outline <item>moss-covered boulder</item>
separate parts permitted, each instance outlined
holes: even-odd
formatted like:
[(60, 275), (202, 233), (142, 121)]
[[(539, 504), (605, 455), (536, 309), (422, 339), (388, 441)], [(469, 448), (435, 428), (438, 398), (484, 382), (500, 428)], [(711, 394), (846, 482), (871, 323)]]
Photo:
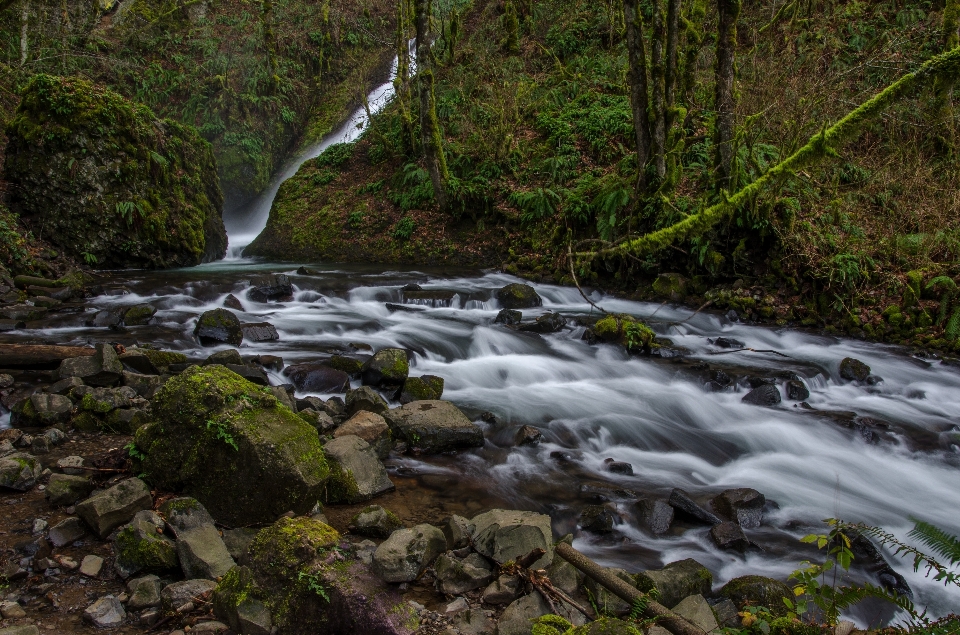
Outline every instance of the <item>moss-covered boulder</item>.
[(425, 375), (420, 377), (408, 377), (404, 384), (399, 397), (401, 404), (406, 404), (414, 401), (425, 400), (438, 400), (442, 397), (444, 386), (444, 378), (433, 375)]
[(346, 556), (337, 548), (340, 538), (336, 531), (319, 521), (301, 517), (292, 519), (283, 518), (260, 532), (250, 546), (248, 567), (235, 567), (223, 577), (213, 595), (214, 613), (240, 633), (243, 616), (259, 605), (270, 611), (272, 623), (285, 635), (326, 635), (356, 633), (376, 633), (386, 635), (406, 635), (415, 631), (418, 625), (415, 613), (400, 597), (397, 591), (376, 578), (366, 566)]
[(152, 510), (144, 510), (137, 513), (129, 524), (121, 529), (114, 540), (115, 562), (116, 569), (124, 578), (140, 572), (153, 573), (166, 573), (177, 569), (179, 562), (175, 543), (163, 534), (164, 520)]
[(226, 309), (219, 308), (202, 313), (194, 329), (194, 334), (203, 346), (211, 346), (220, 345), (224, 343), (239, 347), (243, 340), (243, 332), (240, 321), (235, 314)]
[(502, 308), (512, 310), (538, 307), (542, 305), (542, 300), (535, 290), (532, 286), (520, 283), (512, 283), (496, 291), (495, 296)]
[(211, 147), (193, 128), (168, 120), (159, 120), (149, 109), (80, 78), (62, 78), (43, 74), (35, 75), (23, 90), (21, 103), (8, 130), (9, 137), (5, 165), (5, 178), (13, 184), (11, 207), (31, 229), (75, 259), (106, 268), (126, 267), (159, 268), (194, 265), (225, 256), (226, 236), (222, 219), (222, 198), (216, 164)]
[(277, 400), (267, 388), (255, 385), (222, 366), (192, 367), (168, 381), (152, 400), (154, 422), (137, 430), (135, 442), (144, 456), (142, 467), (154, 484), (162, 489), (186, 492), (202, 503), (216, 520), (231, 526), (271, 521), (287, 511), (306, 513), (321, 499), (329, 472), (317, 431)]
[(650, 353), (653, 348), (659, 348), (655, 341), (656, 333), (645, 324), (630, 315), (622, 314), (609, 314), (596, 322), (592, 330), (593, 336), (596, 340), (608, 343), (614, 343), (622, 345), (630, 351)]
[(767, 608), (776, 616), (786, 615), (787, 611), (782, 598), (793, 598), (793, 590), (783, 582), (767, 577), (755, 575), (748, 575), (736, 578), (730, 581), (720, 589), (719, 595), (728, 598), (736, 604), (738, 609), (742, 609), (746, 606), (762, 606)]
[(409, 366), (407, 350), (395, 348), (386, 348), (379, 351), (364, 363), (361, 370), (362, 381), (364, 385), (389, 387), (398, 388), (403, 385), (409, 375)]

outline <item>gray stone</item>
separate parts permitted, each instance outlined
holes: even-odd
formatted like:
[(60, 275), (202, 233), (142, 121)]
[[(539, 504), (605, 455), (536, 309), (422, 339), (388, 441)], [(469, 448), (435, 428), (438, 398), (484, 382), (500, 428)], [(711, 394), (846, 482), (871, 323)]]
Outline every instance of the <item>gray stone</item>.
[(790, 400), (797, 401), (805, 401), (810, 397), (810, 393), (803, 381), (797, 380), (788, 380), (785, 384), (787, 395)]
[(210, 621), (199, 622), (195, 624), (190, 633), (212, 633), (218, 635), (224, 633), (228, 630), (228, 626), (221, 622), (214, 620), (208, 620)]
[(134, 374), (153, 375), (159, 375), (160, 371), (147, 354), (140, 350), (130, 350), (119, 355), (119, 358), (124, 368), (124, 374), (131, 372)]
[(50, 529), (48, 533), (48, 539), (54, 547), (59, 548), (66, 546), (83, 537), (86, 533), (86, 528), (83, 522), (79, 518), (73, 517), (65, 519)]
[[(26, 613), (17, 601), (4, 601), (0, 603), (0, 614), (5, 619), (21, 619), (26, 617)], [(1, 634), (4, 631), (0, 631)]]
[(283, 373), (296, 387), (298, 391), (305, 392), (328, 393), (340, 393), (347, 392), (350, 387), (350, 377), (348, 373), (319, 362), (295, 364), (284, 369)]
[(668, 531), (673, 521), (674, 515), (674, 508), (664, 499), (641, 499), (636, 504), (637, 516), (641, 523), (655, 535), (659, 535)]
[(259, 531), (253, 528), (224, 529), (222, 538), (227, 549), (233, 559), (238, 562), (244, 560), (250, 546)]
[(673, 612), (685, 618), (703, 630), (708, 633), (713, 631), (719, 627), (718, 621), (711, 607), (706, 600), (703, 595), (697, 594), (698, 595), (689, 596), (672, 608)]
[(842, 379), (848, 381), (856, 381), (863, 382), (869, 377), (871, 370), (869, 366), (861, 361), (854, 358), (847, 357), (842, 360), (839, 367), (839, 374)]
[(447, 548), (450, 550), (460, 549), (469, 545), (471, 540), (470, 521), (462, 516), (453, 515), (442, 525), (442, 530), (447, 540)]
[[(553, 613), (550, 606), (536, 590), (530, 594), (520, 598), (509, 605), (502, 614), (498, 622), (497, 635), (529, 635), (531, 631), (532, 621), (544, 615)], [(554, 603), (560, 616), (565, 618), (575, 626), (582, 626), (586, 621), (583, 615), (566, 603), (561, 601), (555, 601)]]
[(236, 315), (230, 311), (222, 308), (204, 312), (200, 317), (194, 330), (194, 334), (199, 340), (202, 345), (207, 346), (226, 344), (237, 347), (241, 345), (243, 338), (243, 334), (240, 322)]
[(728, 598), (723, 598), (718, 601), (715, 600), (712, 606), (714, 614), (720, 626), (731, 628), (738, 628), (742, 626), (741, 621), (738, 615), (738, 610), (736, 605)]
[(75, 388), (84, 385), (83, 381), (78, 377), (69, 377), (60, 380), (51, 385), (48, 389), (48, 392), (60, 395), (68, 395), (74, 387)]
[(501, 575), (498, 579), (490, 583), (484, 591), (482, 595), (482, 602), (493, 605), (499, 605), (508, 604), (516, 599), (520, 592), (521, 586), (521, 580), (519, 576), (509, 575)]
[(324, 445), (324, 452), (331, 469), (331, 479), (327, 489), (328, 502), (335, 503), (345, 502), (351, 504), (368, 500), (378, 495), (395, 489), (394, 484), (389, 479), (385, 468), (369, 444), (358, 436), (348, 435), (330, 441)]
[(749, 542), (740, 525), (735, 522), (726, 521), (718, 525), (713, 526), (710, 531), (711, 537), (716, 545), (721, 549), (743, 552), (749, 547)]
[(687, 559), (671, 563), (661, 569), (642, 572), (636, 575), (637, 587), (644, 592), (648, 592), (655, 587), (660, 593), (660, 603), (666, 606), (674, 606), (687, 596), (699, 594), (704, 595), (710, 593), (713, 577), (709, 570), (694, 559)]
[(532, 567), (537, 569), (549, 566), (553, 560), (553, 538), (550, 517), (532, 512), (511, 510), (493, 510), (474, 517), (470, 522), (472, 538), (476, 551), (500, 564), (523, 557), (538, 547), (545, 550), (545, 555), (533, 563)]
[(89, 496), (94, 488), (93, 483), (87, 478), (83, 476), (76, 476), (65, 474), (52, 474), (48, 481), (45, 496), (51, 505), (60, 506), (72, 505), (78, 501)]
[(748, 488), (727, 489), (712, 500), (713, 508), (722, 516), (731, 521), (737, 522), (742, 528), (755, 528), (760, 526), (762, 519), (762, 511), (766, 501), (764, 495), (756, 490)]
[(35, 436), (32, 440), (30, 451), (33, 455), (40, 455), (49, 453), (51, 445), (49, 439), (43, 436)]
[(443, 378), (435, 375), (425, 375), (420, 377), (408, 377), (404, 383), (402, 390), (399, 393), (399, 401), (404, 404), (419, 400), (428, 399), (441, 399), (445, 383)]
[(407, 379), (409, 372), (408, 354), (406, 350), (395, 348), (385, 348), (377, 352), (362, 365), (361, 372), (361, 380), (364, 385), (393, 388), (400, 388)]
[(517, 431), (514, 437), (514, 443), (519, 446), (526, 445), (531, 445), (538, 444), (542, 439), (542, 434), (540, 430), (530, 425), (522, 425)]
[(553, 563), (546, 570), (546, 575), (554, 586), (571, 596), (576, 594), (584, 577), (575, 567), (561, 558), (555, 558)]
[(437, 589), (446, 595), (458, 595), (488, 585), (494, 578), (494, 572), (488, 562), (480, 554), (472, 553), (462, 560), (447, 552), (438, 557), (434, 565)]
[(33, 521), (32, 528), (32, 535), (36, 536), (41, 534), (46, 531), (48, 527), (48, 523), (46, 520), (38, 518)]
[(352, 435), (359, 437), (373, 447), (377, 455), (382, 459), (387, 457), (392, 446), (392, 439), (389, 427), (386, 421), (381, 415), (366, 411), (359, 411), (348, 420), (336, 429), (333, 434), (334, 438)]
[(512, 283), (496, 291), (495, 296), (502, 308), (512, 310), (538, 307), (542, 305), (542, 300), (532, 286), (520, 283)]
[(237, 617), (240, 628), (240, 632), (244, 635), (271, 635), (273, 626), (270, 612), (259, 600), (248, 598), (237, 606)]
[(127, 326), (136, 326), (148, 324), (157, 311), (157, 309), (151, 305), (147, 304), (138, 304), (125, 310), (124, 314), (124, 324)]
[(75, 377), (81, 379), (86, 385), (103, 387), (116, 385), (120, 381), (123, 367), (113, 347), (108, 344), (97, 344), (96, 353), (92, 356), (69, 358), (62, 361), (58, 371), (59, 380)]
[(0, 635), (41, 635), (38, 627), (34, 625), (17, 625), (0, 629)]
[(390, 536), (392, 532), (402, 527), (402, 523), (396, 515), (380, 506), (374, 505), (364, 509), (352, 518), (350, 524), (351, 532), (358, 535), (384, 539)]
[(142, 510), (135, 515), (132, 521), (117, 534), (114, 545), (116, 554), (115, 567), (122, 578), (126, 578), (139, 572), (167, 572), (176, 568), (179, 563), (175, 543), (162, 533), (165, 526), (163, 519), (151, 510)]
[(148, 486), (138, 478), (129, 478), (100, 493), (93, 496), (77, 505), (77, 513), (93, 530), (100, 538), (104, 538), (118, 527), (131, 520), (138, 511), (150, 509), (154, 503)]
[(373, 571), (386, 582), (407, 582), (415, 580), (423, 570), (427, 567), (445, 550), (446, 542), (442, 532), (432, 525), (422, 524), (412, 528), (397, 530), (377, 548), (373, 558)]
[(715, 515), (704, 509), (699, 505), (684, 491), (676, 487), (671, 493), (668, 502), (675, 510), (687, 518), (707, 524), (714, 525), (718, 524), (723, 521)]
[[(591, 593), (596, 605), (602, 613), (611, 615), (620, 616), (628, 614), (631, 609), (631, 604), (620, 598), (592, 579), (588, 577), (585, 582), (585, 588)], [(606, 568), (607, 572), (612, 574), (632, 587), (636, 587), (636, 581), (631, 575), (624, 570), (619, 568)]]
[(469, 605), (465, 598), (460, 597), (456, 599), (445, 607), (444, 612), (448, 615), (469, 609)]
[(475, 608), (468, 608), (457, 613), (454, 617), (452, 621), (454, 628), (462, 635), (492, 635), (496, 634), (497, 624), (490, 611), (485, 611)]
[(98, 556), (91, 554), (84, 556), (80, 564), (79, 571), (80, 574), (86, 577), (95, 578), (99, 576), (104, 562), (104, 559)]
[(176, 533), (205, 526), (215, 526), (215, 521), (202, 504), (194, 498), (186, 497), (178, 497), (166, 501), (160, 506), (159, 511)]
[(243, 365), (244, 361), (240, 353), (237, 349), (231, 348), (212, 353), (202, 364), (203, 366), (216, 364), (225, 365)]
[(217, 583), (213, 581), (205, 579), (191, 579), (170, 584), (164, 587), (161, 592), (161, 603), (164, 609), (169, 610), (175, 610), (199, 596), (212, 591), (216, 588)]
[(57, 428), (50, 428), (43, 433), (43, 436), (48, 440), (50, 445), (55, 447), (61, 445), (67, 441), (67, 435), (61, 430)]
[(788, 611), (782, 601), (784, 597), (793, 598), (793, 591), (790, 586), (778, 580), (762, 576), (752, 575), (746, 575), (731, 580), (719, 590), (718, 595), (732, 601), (738, 610), (748, 605), (768, 607), (775, 616), (782, 616)]
[(765, 384), (753, 389), (744, 396), (741, 401), (749, 404), (761, 406), (773, 406), (781, 402), (781, 395), (779, 389), (776, 385)]
[(129, 592), (129, 599), (126, 606), (128, 610), (138, 610), (160, 606), (161, 602), (160, 594), (163, 587), (163, 584), (158, 576), (152, 574), (135, 578), (131, 580), (127, 583), (127, 588)]
[(369, 386), (362, 386), (359, 388), (346, 391), (345, 414), (351, 416), (361, 411), (367, 411), (382, 415), (389, 410), (389, 406), (382, 396)]
[(566, 324), (566, 320), (561, 314), (554, 312), (549, 312), (536, 318), (534, 322), (520, 325), (519, 330), (526, 332), (531, 332), (543, 334), (555, 333), (563, 329)]
[(88, 607), (84, 612), (83, 616), (84, 620), (89, 622), (98, 628), (112, 628), (121, 625), (127, 616), (123, 606), (117, 598), (111, 595), (108, 595), (101, 598)]
[(619, 518), (615, 510), (612, 506), (604, 505), (590, 505), (583, 509), (580, 515), (578, 524), (583, 531), (602, 534), (613, 531), (614, 524)]
[(35, 485), (42, 471), (42, 466), (36, 458), (27, 453), (12, 453), (0, 459), (0, 487), (6, 488), (18, 491), (27, 491)]
[(213, 523), (182, 531), (178, 533), (176, 546), (180, 563), (186, 577), (195, 579), (200, 578), (215, 580), (225, 574), (236, 565)]
[(253, 342), (276, 341), (280, 339), (278, 332), (274, 325), (265, 322), (259, 323), (246, 323), (241, 325), (243, 336), (246, 341)]
[(124, 370), (122, 374), (122, 382), (125, 387), (131, 388), (140, 396), (146, 399), (151, 399), (166, 381), (165, 377), (158, 375), (141, 374)]
[(482, 446), (484, 442), (482, 429), (473, 423), (452, 403), (440, 400), (425, 400), (412, 402), (391, 410), (383, 415), (397, 437), (405, 440), (412, 446), (427, 454), (432, 454)]
[(15, 427), (23, 427), (27, 426), (38, 427), (46, 427), (66, 423), (70, 418), (73, 402), (66, 396), (53, 393), (35, 393), (29, 397), (33, 412), (28, 422), (25, 418), (18, 420), (11, 414), (11, 425)]
[(522, 320), (522, 315), (521, 311), (508, 309), (501, 309), (498, 313), (494, 321), (496, 323), (506, 324), (507, 326), (520, 324)]
[(265, 303), (271, 301), (284, 301), (292, 298), (294, 291), (292, 283), (288, 275), (282, 274), (275, 274), (271, 276), (265, 276), (253, 281), (248, 294), (249, 299), (256, 302)]

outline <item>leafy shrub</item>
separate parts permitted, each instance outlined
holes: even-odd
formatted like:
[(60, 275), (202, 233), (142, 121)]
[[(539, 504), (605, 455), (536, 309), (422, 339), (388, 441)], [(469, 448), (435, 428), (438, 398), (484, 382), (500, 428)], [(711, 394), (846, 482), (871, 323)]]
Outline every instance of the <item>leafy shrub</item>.
[(408, 216), (405, 216), (398, 221), (394, 227), (392, 234), (393, 237), (398, 240), (408, 240), (412, 235), (416, 228), (416, 222)]

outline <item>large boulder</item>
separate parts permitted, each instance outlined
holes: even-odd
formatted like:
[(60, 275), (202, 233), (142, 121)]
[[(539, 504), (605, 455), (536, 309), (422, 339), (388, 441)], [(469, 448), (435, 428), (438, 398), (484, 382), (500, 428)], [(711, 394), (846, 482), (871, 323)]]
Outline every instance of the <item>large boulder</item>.
[(288, 366), (283, 373), (294, 385), (298, 391), (305, 392), (328, 393), (345, 393), (350, 386), (350, 377), (347, 373), (322, 363), (305, 363)]
[(35, 393), (17, 403), (11, 408), (10, 426), (18, 428), (31, 427), (46, 427), (69, 422), (73, 405), (72, 401), (66, 396), (48, 393)]
[(86, 385), (103, 387), (116, 385), (120, 381), (123, 370), (123, 366), (112, 346), (108, 344), (98, 344), (94, 356), (67, 358), (62, 361), (58, 371), (58, 378), (62, 380), (74, 377), (81, 379)]
[(379, 545), (373, 556), (373, 571), (385, 581), (395, 583), (414, 581), (446, 548), (446, 538), (441, 530), (428, 524), (421, 524), (412, 528), (395, 530), (388, 539)]
[(147, 107), (127, 100), (120, 95), (81, 78), (35, 75), (26, 85), (15, 117), (9, 128), (4, 178), (13, 185), (11, 207), (36, 235), (41, 235), (77, 262), (84, 261), (106, 268), (158, 268), (188, 266), (222, 258), (226, 251), (226, 235), (222, 220), (222, 195), (212, 148), (194, 129), (171, 120), (159, 120)]
[(380, 350), (364, 363), (361, 369), (361, 378), (364, 385), (398, 388), (402, 386), (408, 377), (409, 371), (408, 353), (405, 349), (391, 348), (386, 348)]
[(122, 577), (126, 578), (140, 572), (169, 573), (178, 567), (177, 547), (172, 540), (163, 534), (164, 520), (152, 510), (144, 510), (137, 513), (129, 524), (119, 531), (114, 542), (115, 557), (115, 567)]
[(34, 487), (43, 469), (40, 463), (34, 456), (24, 453), (12, 453), (0, 459), (0, 487), (20, 491), (26, 491)]
[(696, 560), (687, 559), (671, 563), (661, 569), (645, 571), (636, 575), (637, 587), (644, 592), (648, 592), (652, 589), (657, 589), (660, 594), (659, 602), (666, 606), (676, 606), (682, 599), (691, 595), (709, 595), (712, 585), (713, 577), (710, 571)]
[(856, 381), (863, 382), (870, 376), (871, 369), (868, 365), (858, 359), (847, 357), (842, 360), (839, 367), (839, 374), (842, 379), (846, 381)]
[(202, 578), (215, 580), (223, 576), (236, 565), (217, 529), (213, 524), (205, 524), (178, 533), (176, 547), (180, 563), (186, 577), (191, 578)]
[(248, 293), (248, 298), (251, 300), (264, 303), (272, 300), (277, 301), (285, 301), (293, 299), (293, 286), (288, 276), (284, 274), (278, 274), (255, 281)]
[(192, 367), (168, 381), (151, 402), (156, 422), (138, 429), (134, 442), (143, 455), (142, 466), (157, 487), (171, 491), (183, 491), (200, 501), (217, 521), (230, 525), (242, 525), (271, 521), (286, 512), (308, 513), (322, 496), (329, 472), (317, 431), (285, 406), (266, 388), (254, 385), (220, 365)]
[(473, 543), (476, 551), (500, 564), (526, 556), (535, 549), (542, 548), (546, 554), (532, 564), (532, 568), (539, 569), (550, 565), (553, 560), (553, 537), (550, 517), (534, 512), (496, 509), (486, 512), (475, 517), (470, 521), (470, 529)]
[(446, 553), (438, 557), (434, 565), (437, 589), (447, 595), (459, 595), (488, 585), (494, 580), (495, 574), (489, 562), (479, 554), (471, 553), (462, 559), (456, 557), (451, 553)]
[(384, 413), (384, 417), (390, 425), (396, 436), (406, 440), (412, 446), (418, 448), (424, 453), (431, 454), (482, 446), (484, 442), (482, 429), (473, 423), (452, 403), (440, 400), (415, 401)]
[(365, 440), (353, 435), (347, 435), (333, 439), (324, 445), (323, 449), (330, 467), (330, 480), (325, 495), (325, 502), (334, 503), (358, 503), (395, 489), (394, 485), (389, 479), (385, 468), (378, 458), (375, 450)]
[(542, 305), (542, 300), (532, 286), (519, 283), (512, 283), (496, 291), (495, 296), (502, 308), (507, 309), (522, 309), (538, 307)]
[(776, 615), (785, 615), (787, 610), (782, 600), (786, 598), (792, 599), (794, 595), (791, 587), (783, 582), (767, 577), (755, 575), (748, 575), (736, 578), (730, 581), (719, 590), (719, 595), (729, 599), (740, 609), (748, 605), (768, 607)]
[(202, 313), (194, 329), (194, 334), (199, 340), (202, 345), (210, 345), (229, 344), (233, 346), (240, 346), (243, 340), (243, 331), (239, 320), (235, 314), (226, 309), (219, 308)]
[(130, 521), (140, 510), (148, 510), (152, 507), (153, 499), (148, 486), (138, 478), (129, 478), (81, 502), (76, 508), (77, 515), (100, 537), (104, 538), (118, 527)]

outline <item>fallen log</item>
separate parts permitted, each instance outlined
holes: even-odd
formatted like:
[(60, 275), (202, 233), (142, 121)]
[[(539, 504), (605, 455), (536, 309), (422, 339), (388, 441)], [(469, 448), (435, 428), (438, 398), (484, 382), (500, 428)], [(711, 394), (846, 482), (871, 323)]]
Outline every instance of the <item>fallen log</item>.
[(52, 370), (57, 368), (64, 359), (87, 356), (93, 356), (96, 352), (94, 348), (74, 346), (11, 344), (0, 344), (0, 368), (42, 370)]
[(658, 625), (666, 629), (674, 635), (707, 635), (704, 631), (686, 619), (674, 613), (594, 562), (568, 544), (561, 542), (556, 545), (555, 553), (592, 579), (625, 601), (632, 604), (638, 601), (646, 603), (646, 609), (642, 612), (645, 617), (656, 619)]

